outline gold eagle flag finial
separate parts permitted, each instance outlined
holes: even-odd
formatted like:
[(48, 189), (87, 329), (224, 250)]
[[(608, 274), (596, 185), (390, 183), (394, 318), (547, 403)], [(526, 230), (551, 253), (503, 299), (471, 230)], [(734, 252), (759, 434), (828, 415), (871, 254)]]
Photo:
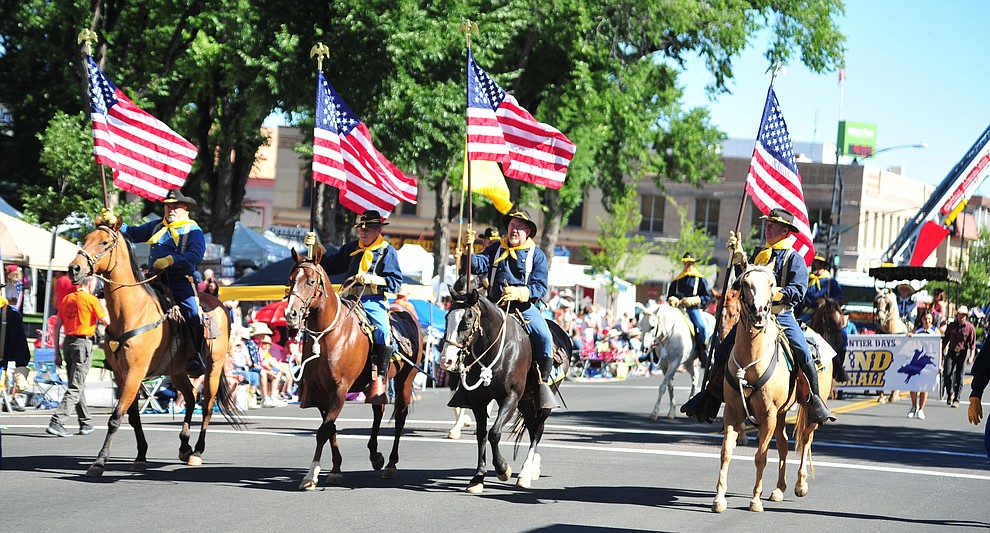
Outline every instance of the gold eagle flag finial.
[(81, 44), (85, 43), (85, 49), (87, 55), (92, 55), (92, 44), (98, 40), (98, 37), (94, 30), (88, 29), (84, 29), (78, 34), (77, 39), (77, 44)]
[(471, 35), (472, 31), (475, 35), (479, 35), (479, 28), (477, 23), (469, 19), (465, 19), (464, 21), (460, 23), (458, 27), (458, 31), (465, 33), (467, 48), (470, 48), (471, 40)]
[(326, 45), (321, 42), (317, 42), (311, 49), (310, 53), (310, 57), (317, 57), (318, 65), (318, 70), (322, 72), (322, 64), (324, 57), (328, 58), (330, 55), (329, 49)]

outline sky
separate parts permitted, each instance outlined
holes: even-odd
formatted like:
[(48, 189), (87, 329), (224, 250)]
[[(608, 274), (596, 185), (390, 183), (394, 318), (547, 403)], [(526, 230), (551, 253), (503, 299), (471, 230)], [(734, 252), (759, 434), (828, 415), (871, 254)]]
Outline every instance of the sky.
[[(911, 0), (846, 0), (846, 15), (838, 21), (847, 43), (842, 119), (877, 124), (877, 149), (927, 142), (928, 149), (900, 149), (880, 154), (870, 161), (879, 166), (903, 165), (905, 175), (932, 184), (940, 183), (990, 124), (990, 56), (986, 52), (990, 3), (982, 0), (946, 0), (938, 2)], [(731, 138), (755, 139), (770, 79), (767, 60), (763, 55), (767, 37), (764, 33), (734, 63), (734, 80), (730, 85), (731, 94), (717, 96), (711, 102), (703, 89), (713, 79), (699, 59), (690, 60), (680, 81), (685, 91), (685, 104), (690, 107), (708, 106), (714, 123)], [(814, 74), (796, 59), (773, 84), (793, 142), (836, 142), (840, 92), (837, 72)], [(977, 193), (990, 196), (990, 178)]]

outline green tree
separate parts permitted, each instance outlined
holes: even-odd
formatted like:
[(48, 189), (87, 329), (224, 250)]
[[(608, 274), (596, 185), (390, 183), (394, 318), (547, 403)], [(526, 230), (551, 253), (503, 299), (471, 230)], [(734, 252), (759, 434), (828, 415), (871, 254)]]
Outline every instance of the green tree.
[(676, 240), (672, 242), (665, 242), (660, 244), (660, 249), (663, 255), (673, 264), (680, 264), (681, 260), (686, 252), (691, 252), (699, 265), (706, 265), (711, 263), (713, 258), (714, 238), (687, 217), (687, 211), (685, 207), (673, 204), (673, 200), (669, 199), (676, 209), (680, 222), (680, 231)]
[(597, 239), (598, 251), (593, 253), (586, 246), (584, 251), (589, 263), (595, 272), (603, 274), (604, 286), (608, 299), (608, 306), (614, 317), (616, 312), (615, 305), (620, 288), (618, 278), (629, 279), (631, 273), (639, 264), (646, 255), (654, 251), (654, 245), (648, 243), (643, 235), (636, 233), (642, 220), (638, 193), (634, 187), (629, 187), (622, 197), (613, 202), (613, 211), (609, 219), (597, 218), (601, 228)]
[(931, 282), (926, 289), (931, 292), (938, 287), (946, 291), (954, 302), (971, 307), (981, 307), (990, 302), (990, 231), (983, 227), (980, 231), (978, 240), (970, 245), (968, 251), (968, 264), (963, 267), (958, 264), (953, 267), (962, 270), (962, 280), (958, 285), (945, 282)]

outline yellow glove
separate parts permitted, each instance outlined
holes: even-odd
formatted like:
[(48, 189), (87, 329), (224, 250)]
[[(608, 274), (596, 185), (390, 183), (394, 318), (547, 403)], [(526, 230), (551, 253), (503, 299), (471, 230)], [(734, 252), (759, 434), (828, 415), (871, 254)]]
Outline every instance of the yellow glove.
[(668, 298), (668, 302), (671, 306), (676, 308), (680, 306), (681, 301), (678, 297), (674, 296), (672, 296)]
[(701, 300), (700, 296), (693, 296), (685, 298), (681, 301), (681, 306), (686, 307), (696, 307), (701, 305)]
[(114, 214), (112, 210), (108, 208), (103, 208), (100, 213), (99, 221), (101, 221), (106, 224), (113, 226), (117, 224), (117, 218)]
[(969, 398), (970, 405), (968, 411), (968, 418), (971, 423), (975, 425), (979, 424), (983, 416), (983, 412), (980, 398), (973, 396)]
[(730, 230), (726, 246), (728, 251), (730, 252), (731, 260), (731, 264), (736, 265), (746, 265), (746, 259), (745, 254), (742, 248), (741, 239), (741, 234)]
[(175, 261), (173, 256), (169, 255), (156, 260), (152, 265), (154, 269), (160, 270), (164, 270), (173, 265)]
[(465, 240), (466, 244), (471, 245), (475, 242), (477, 236), (477, 232), (470, 228), (467, 228), (465, 235)]
[(784, 295), (781, 288), (775, 288), (773, 293), (772, 300), (774, 303), (778, 303), (782, 301), (784, 297)]
[(4, 306), (8, 305), (9, 301), (5, 296), (0, 295), (0, 308), (1, 310)]
[(508, 286), (503, 292), (502, 299), (508, 301), (517, 301), (524, 302), (530, 300), (530, 292), (528, 287), (520, 286)]
[(368, 273), (362, 272), (356, 275), (354, 279), (356, 283), (366, 285), (371, 285), (384, 286), (386, 283), (383, 277)]

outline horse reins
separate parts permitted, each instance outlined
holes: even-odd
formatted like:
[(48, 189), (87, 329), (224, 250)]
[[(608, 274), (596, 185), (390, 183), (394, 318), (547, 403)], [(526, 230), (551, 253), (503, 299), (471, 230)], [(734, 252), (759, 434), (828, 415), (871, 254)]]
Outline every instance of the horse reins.
[[(106, 246), (99, 252), (95, 256), (90, 254), (81, 248), (77, 251), (77, 255), (82, 255), (87, 262), (92, 276), (99, 278), (107, 284), (112, 286), (125, 287), (132, 287), (144, 285), (158, 278), (162, 271), (135, 283), (125, 283), (117, 282), (95, 272), (95, 265), (105, 254), (110, 253), (116, 248), (119, 238), (117, 232), (108, 226), (101, 224), (96, 228), (111, 235), (113, 239), (111, 243)], [(114, 256), (114, 261), (112, 266), (106, 270), (108, 273), (113, 271), (119, 262), (119, 256)]]
[[(459, 349), (459, 359), (458, 363), (462, 386), (468, 391), (472, 391), (483, 385), (489, 386), (493, 377), (492, 369), (499, 360), (504, 352), (505, 334), (509, 317), (500, 307), (496, 306), (502, 318), (502, 324), (496, 337), (491, 344), (468, 365), (464, 365), (465, 356), (470, 352), (470, 347), (474, 344), (477, 333), (481, 330), (480, 321), (481, 314), (480, 303), (470, 307), (475, 313), (471, 331), (467, 339), (463, 344), (452, 341), (444, 340), (444, 344), (449, 344)], [(471, 387), (467, 382), (467, 373), (475, 364), (480, 364), (481, 368), (478, 381)], [(498, 341), (499, 348), (493, 360), (487, 365), (479, 362), (495, 345)]]

